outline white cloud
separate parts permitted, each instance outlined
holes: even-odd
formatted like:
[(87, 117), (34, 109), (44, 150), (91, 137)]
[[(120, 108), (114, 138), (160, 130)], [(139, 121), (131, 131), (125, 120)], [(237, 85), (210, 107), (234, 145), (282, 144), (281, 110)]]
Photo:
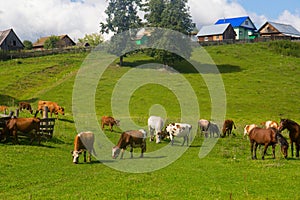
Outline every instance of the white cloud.
[(286, 10), (279, 16), (278, 20), (275, 21), (277, 22), (287, 24), (289, 24), (293, 26), (299, 31), (300, 31), (300, 14), (298, 13), (292, 14), (290, 11)]
[(35, 0), (11, 0), (1, 5), (0, 12), (0, 30), (3, 30), (13, 28), (21, 40), (28, 40), (35, 42), (40, 37), (44, 36), (68, 34), (71, 38), (76, 40), (83, 37), (87, 34), (99, 32), (100, 21), (104, 19), (104, 12), (106, 4), (106, 0), (82, 0), (78, 1), (62, 0), (49, 0), (45, 1)]

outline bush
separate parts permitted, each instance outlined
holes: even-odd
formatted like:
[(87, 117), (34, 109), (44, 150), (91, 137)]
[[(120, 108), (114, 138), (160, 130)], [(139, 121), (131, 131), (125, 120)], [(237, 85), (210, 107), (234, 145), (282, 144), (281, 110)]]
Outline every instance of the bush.
[(273, 41), (268, 44), (268, 47), (275, 52), (286, 56), (300, 57), (300, 43), (294, 42), (287, 40), (279, 40), (277, 41)]

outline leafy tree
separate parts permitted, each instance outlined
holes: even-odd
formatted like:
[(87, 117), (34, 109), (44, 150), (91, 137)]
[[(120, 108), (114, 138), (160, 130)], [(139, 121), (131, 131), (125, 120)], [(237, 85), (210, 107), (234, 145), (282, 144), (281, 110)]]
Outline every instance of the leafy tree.
[(25, 50), (30, 50), (34, 47), (33, 46), (32, 42), (28, 40), (24, 40), (23, 43), (25, 47)]
[[(159, 27), (173, 30), (181, 33), (186, 34), (193, 30), (194, 26), (192, 22), (191, 17), (189, 13), (189, 7), (187, 6), (188, 0), (150, 0), (147, 11), (150, 12), (146, 14), (149, 24)], [(159, 29), (157, 32), (152, 34), (155, 41), (152, 41), (156, 47), (161, 47), (151, 51), (151, 55), (162, 62), (167, 65), (173, 64), (177, 61), (182, 60), (182, 57), (174, 53), (171, 53), (161, 49), (171, 49), (176, 52), (184, 53), (183, 57), (189, 58), (192, 50), (190, 46), (190, 42), (188, 37), (184, 37), (183, 38), (181, 34), (177, 34), (171, 31), (165, 31), (163, 34)], [(158, 8), (164, 8), (162, 10)], [(159, 37), (159, 40), (155, 39)], [(153, 18), (157, 18), (156, 20)]]
[[(142, 9), (143, 5), (141, 0), (109, 0), (109, 4), (105, 11), (106, 15), (107, 15), (106, 22), (100, 22), (101, 33), (107, 33), (111, 32), (115, 35), (118, 34), (123, 33), (132, 29), (138, 28), (142, 25), (142, 21), (138, 15), (138, 11)], [(129, 48), (125, 46), (131, 37), (123, 35), (125, 38), (122, 40), (119, 35), (115, 41), (112, 37), (111, 47), (109, 48), (110, 52), (120, 56), (120, 65), (124, 64), (123, 63), (123, 56), (127, 54), (125, 50)], [(124, 42), (120, 45), (116, 44), (113, 44), (121, 41)]]
[(102, 35), (103, 34), (94, 33), (90, 34), (87, 34), (84, 36), (85, 37), (77, 40), (81, 43), (87, 43), (91, 46), (94, 47), (98, 45), (104, 41), (104, 39)]
[(60, 39), (58, 36), (53, 36), (55, 35), (51, 36), (45, 41), (44, 46), (45, 49), (52, 49), (57, 48), (58, 43)]

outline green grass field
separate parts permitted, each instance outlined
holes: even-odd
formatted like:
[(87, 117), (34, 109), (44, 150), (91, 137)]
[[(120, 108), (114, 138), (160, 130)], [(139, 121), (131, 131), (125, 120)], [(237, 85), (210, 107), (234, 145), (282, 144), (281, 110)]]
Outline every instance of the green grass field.
[[(263, 162), (261, 158), (261, 153), (258, 149), (258, 160), (251, 160), (249, 141), (243, 137), (243, 128), (246, 124), (259, 123), (268, 120), (278, 121), (282, 118), (288, 118), (300, 122), (299, 112), (300, 62), (299, 57), (274, 50), (270, 43), (260, 43), (209, 47), (205, 48), (218, 67), (224, 83), (226, 94), (226, 117), (234, 120), (237, 127), (234, 131), (235, 136), (220, 138), (210, 153), (201, 160), (198, 155), (204, 139), (198, 133), (192, 144), (180, 158), (164, 168), (146, 173), (125, 173), (106, 166), (115, 161), (105, 158), (100, 162), (93, 158), (93, 162), (84, 164), (81, 156), (79, 165), (73, 164), (70, 152), (73, 147), (73, 140), (77, 132), (75, 126), (72, 110), (72, 94), (76, 75), (82, 63), (88, 54), (66, 54), (5, 61), (0, 62), (0, 105), (8, 105), (13, 111), (19, 101), (28, 100), (36, 109), (38, 100), (49, 100), (57, 102), (65, 108), (65, 116), (59, 116), (55, 126), (54, 138), (48, 141), (43, 141), (41, 146), (28, 144), (28, 138), (21, 138), (21, 145), (14, 145), (10, 142), (4, 144), (0, 142), (0, 199), (300, 199), (298, 189), (300, 185), (299, 159), (291, 158), (290, 149), (288, 159), (283, 158), (278, 147), (276, 149), (276, 159), (272, 159), (270, 148)], [(131, 97), (129, 104), (130, 115), (136, 124), (146, 127), (149, 114), (165, 114), (169, 122), (180, 119), (180, 105), (176, 97), (168, 88), (153, 84), (147, 84), (137, 89)], [(134, 67), (146, 63), (155, 62), (152, 58), (142, 55), (125, 57), (126, 66), (120, 67), (113, 62), (102, 75), (96, 90), (95, 103), (97, 121), (103, 115), (111, 115), (111, 97), (115, 86), (121, 78)], [(211, 100), (204, 80), (199, 74), (188, 70), (183, 70), (183, 76), (189, 81), (198, 99), (200, 110), (200, 118), (211, 119)], [(116, 127), (112, 134), (108, 129), (104, 130), (107, 136), (115, 145), (122, 130)], [(160, 144), (150, 143), (147, 139), (147, 153), (165, 147), (168, 143), (167, 139)], [(129, 160), (129, 152), (125, 152), (124, 164), (142, 163), (137, 159)], [(200, 61), (199, 48), (194, 48), (192, 59)], [(27, 117), (31, 115), (24, 111), (19, 115)], [(179, 68), (186, 66), (184, 62), (178, 64)], [(283, 135), (288, 139), (288, 134), (284, 130)], [(135, 148), (136, 157), (140, 150)]]

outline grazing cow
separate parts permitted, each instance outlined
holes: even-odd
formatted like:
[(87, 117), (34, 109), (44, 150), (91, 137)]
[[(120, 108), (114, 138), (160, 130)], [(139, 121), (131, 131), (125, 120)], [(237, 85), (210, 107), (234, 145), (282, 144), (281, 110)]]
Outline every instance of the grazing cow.
[(189, 144), (189, 138), (190, 132), (192, 128), (193, 127), (189, 124), (179, 123), (170, 123), (166, 128), (166, 132), (168, 133), (171, 140), (171, 144), (173, 145), (174, 141), (174, 137), (183, 137), (184, 139), (182, 146), (184, 145), (185, 141), (187, 141), (187, 147)]
[(275, 121), (268, 121), (264, 122), (261, 124), (265, 126), (265, 128), (270, 128), (271, 127), (277, 129), (279, 128), (279, 126), (277, 122)]
[(258, 126), (255, 124), (249, 124), (251, 125), (246, 125), (244, 128), (244, 136), (243, 137), (245, 137), (247, 135), (249, 135), (250, 131), (254, 128)]
[(5, 115), (8, 110), (8, 107), (3, 105), (0, 105), (0, 112), (3, 112)]
[(147, 134), (145, 130), (141, 129), (139, 130), (135, 130), (127, 131), (122, 133), (118, 142), (116, 146), (112, 148), (112, 158), (115, 159), (117, 158), (120, 153), (122, 150), (120, 159), (123, 159), (124, 151), (126, 150), (127, 146), (130, 146), (131, 158), (133, 158), (133, 148), (140, 147), (141, 149), (141, 154), (140, 156), (142, 159), (143, 155), (143, 154), (146, 150), (146, 140)]
[(164, 122), (162, 118), (157, 116), (150, 116), (148, 119), (148, 127), (150, 135), (150, 142), (154, 140), (154, 135), (156, 135), (156, 143), (160, 143), (161, 136), (162, 134), (162, 130), (164, 126)]
[(39, 101), (38, 104), (38, 108), (35, 114), (35, 118), (37, 114), (39, 111), (42, 115), (42, 111), (43, 111), (45, 106), (49, 107), (48, 108), (49, 113), (50, 111), (50, 115), (52, 118), (52, 113), (54, 113), (55, 114), (57, 119), (58, 119), (58, 113), (62, 114), (63, 116), (64, 114), (64, 108), (58, 105), (57, 103), (49, 101)]
[(73, 163), (76, 164), (77, 164), (79, 160), (79, 156), (83, 151), (84, 153), (84, 162), (86, 162), (86, 151), (88, 151), (88, 162), (92, 161), (91, 160), (91, 154), (94, 153), (95, 155), (95, 151), (93, 146), (94, 144), (94, 134), (91, 132), (82, 132), (78, 134), (77, 134), (74, 140), (74, 149), (71, 153), (73, 157)]
[(228, 119), (226, 121), (225, 119), (222, 130), (223, 137), (225, 137), (227, 133), (228, 137), (232, 132), (233, 127), (235, 130), (236, 128), (236, 127), (233, 121), (234, 120)]
[(14, 137), (14, 144), (20, 144), (18, 140), (18, 131), (22, 132), (22, 133), (26, 134), (31, 132), (31, 139), (30, 143), (31, 145), (36, 135), (38, 138), (38, 142), (40, 145), (40, 136), (39, 132), (40, 126), (40, 119), (38, 118), (12, 118), (8, 120), (7, 121), (3, 130), (1, 138), (5, 138), (5, 139), (10, 136), (10, 135)]
[(28, 110), (32, 115), (33, 111), (32, 108), (30, 104), (31, 103), (25, 102), (19, 102), (19, 110), (22, 111), (23, 109)]
[(208, 120), (204, 119), (200, 119), (198, 122), (198, 123), (200, 130), (202, 136), (203, 132), (207, 138), (208, 133), (208, 131), (207, 133), (210, 122)]
[(120, 120), (116, 120), (112, 117), (108, 116), (102, 116), (101, 121), (101, 125), (103, 130), (104, 129), (104, 125), (109, 126), (110, 128), (111, 133), (113, 131), (113, 127), (114, 125), (119, 126)]

